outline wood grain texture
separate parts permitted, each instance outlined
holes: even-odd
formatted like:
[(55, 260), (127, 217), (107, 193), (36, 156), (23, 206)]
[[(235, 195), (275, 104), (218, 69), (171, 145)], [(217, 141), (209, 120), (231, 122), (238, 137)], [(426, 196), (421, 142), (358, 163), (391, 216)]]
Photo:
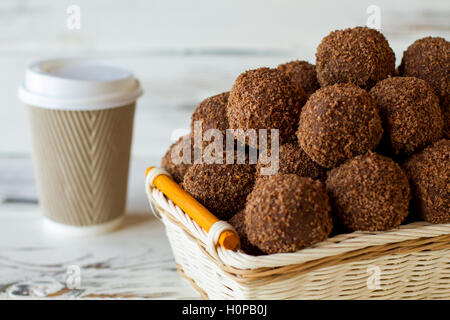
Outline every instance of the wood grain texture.
[[(324, 35), (333, 29), (365, 24), (367, 19), (366, 9), (369, 5), (376, 4), (381, 8), (382, 27), (388, 36), (392, 34), (402, 35), (405, 40), (420, 32), (448, 32), (449, 24), (448, 20), (449, 8), (447, 0), (404, 0), (396, 1), (382, 0), (374, 2), (369, 0), (358, 1), (352, 0), (331, 1), (253, 0), (242, 1), (238, 0), (219, 1), (199, 0), (185, 1), (143, 0), (117, 1), (99, 0), (95, 1), (79, 0), (70, 3), (62, 1), (43, 0), (37, 1), (15, 0), (3, 0), (0, 8), (2, 16), (0, 29), (3, 41), (0, 52), (37, 53), (89, 52), (156, 53), (162, 54), (210, 52), (249, 53), (267, 53), (276, 54), (305, 49), (310, 50), (309, 45), (316, 45)], [(66, 29), (67, 8), (69, 4), (79, 5), (81, 12), (81, 29), (74, 31)]]
[[(200, 296), (179, 277), (165, 233), (163, 225), (152, 215), (143, 189), (145, 168), (150, 164), (158, 163), (159, 159), (152, 157), (141, 158), (135, 157), (131, 162), (126, 216), (122, 227), (117, 231), (101, 236), (92, 236), (84, 238), (66, 236), (50, 230), (45, 226), (42, 213), (36, 204), (37, 198), (32, 171), (32, 163), (30, 157), (15, 156), (0, 157), (0, 206), (0, 299), (40, 298), (71, 299), (75, 298), (172, 299), (196, 299)], [(81, 289), (69, 289), (66, 284), (68, 266), (77, 265), (81, 270)]]
[[(81, 238), (71, 238), (48, 230), (38, 209), (31, 205), (2, 205), (0, 209), (0, 232), (2, 240), (0, 244), (0, 299), (11, 298), (56, 298), (60, 299), (75, 298), (134, 298), (195, 299), (199, 296), (185, 283), (181, 279), (177, 273), (171, 252), (161, 224), (157, 219), (148, 214), (128, 213), (121, 229), (106, 235)], [(74, 265), (79, 266), (81, 279), (80, 286), (70, 289), (68, 269)]]

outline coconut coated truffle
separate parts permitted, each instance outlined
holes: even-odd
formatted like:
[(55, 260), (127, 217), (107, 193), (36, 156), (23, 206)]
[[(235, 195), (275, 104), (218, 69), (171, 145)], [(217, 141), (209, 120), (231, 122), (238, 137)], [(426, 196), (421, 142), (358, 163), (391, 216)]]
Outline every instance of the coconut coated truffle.
[(327, 36), (323, 38), (316, 51), (316, 70), (319, 83), (324, 86), (340, 83), (351, 82), (363, 88), (370, 88), (378, 82), (393, 74), (395, 67), (395, 55), (384, 36), (376, 30), (365, 27), (357, 27), (338, 30), (332, 32)]
[(240, 239), (240, 244), (241, 250), (248, 254), (253, 255), (260, 255), (265, 254), (255, 246), (252, 245), (249, 241), (247, 235), (246, 227), (245, 222), (245, 210), (241, 210), (232, 217), (229, 221), (229, 222), (235, 229)]
[(388, 158), (369, 151), (368, 153), (354, 157), (329, 172), (326, 185), (334, 209), (340, 223), (350, 231), (383, 231), (398, 227), (408, 214), (408, 210), (410, 198), (410, 192), (408, 178), (398, 164)]
[[(251, 70), (244, 72), (237, 77), (230, 92), (227, 108), (227, 113), (229, 124), (231, 129), (243, 129), (244, 131), (250, 129), (279, 129), (280, 144), (294, 137), (300, 111), (306, 99), (306, 95), (303, 89), (296, 85), (282, 72), (276, 69), (264, 68), (259, 69)], [(248, 143), (253, 147), (259, 147), (251, 143), (245, 137), (241, 136), (236, 139), (244, 143)]]
[(377, 103), (378, 108), (395, 154), (409, 154), (421, 149), (431, 143), (435, 142), (441, 138), (443, 133), (443, 116), (440, 108), (438, 99), (428, 84), (423, 80), (412, 77), (392, 77), (379, 82), (376, 86), (371, 89), (370, 93)]
[(249, 242), (267, 254), (287, 252), (294, 252), (326, 239), (331, 232), (333, 223), (330, 211), (331, 210), (327, 193), (321, 182), (293, 174), (276, 174), (263, 179), (258, 179), (254, 189), (249, 195), (245, 211), (247, 232)]
[(423, 219), (431, 223), (450, 223), (450, 140), (443, 139), (426, 148), (422, 151), (412, 156), (405, 162), (403, 166), (409, 178), (416, 208)]
[(191, 132), (194, 132), (194, 121), (202, 121), (202, 135), (206, 131), (210, 129), (217, 129), (221, 131), (224, 136), (228, 127), (228, 122), (226, 114), (226, 106), (228, 102), (229, 92), (223, 92), (223, 93), (207, 98), (200, 103), (196, 108), (193, 113), (191, 117)]
[(255, 165), (247, 164), (209, 164), (204, 163), (200, 164), (193, 164), (187, 171), (184, 177), (183, 184), (183, 188), (220, 219), (227, 220), (240, 210), (244, 208), (247, 196), (252, 190), (255, 178)]
[(296, 60), (278, 65), (277, 69), (281, 71), (287, 75), (293, 82), (303, 88), (307, 95), (307, 97), (321, 87), (317, 79), (316, 73), (315, 66), (305, 61)]
[(362, 154), (369, 150), (373, 150), (378, 144), (382, 136), (383, 131), (381, 121), (375, 102), (369, 94), (364, 90), (351, 83), (345, 83), (321, 88), (310, 97), (302, 110), (297, 135), (300, 146), (315, 162), (324, 167), (331, 168), (356, 155)]
[[(325, 169), (313, 161), (303, 150), (298, 144), (299, 143), (292, 142), (280, 145), (277, 161), (278, 159), (278, 173), (289, 174), (296, 174), (303, 177), (309, 177), (313, 179), (322, 179), (325, 175)], [(262, 174), (261, 169), (267, 167), (271, 165), (271, 163), (266, 164), (262, 162), (262, 157), (259, 157), (257, 167), (257, 172), (260, 176)]]
[(182, 182), (185, 174), (188, 169), (194, 161), (194, 144), (190, 135), (185, 136), (180, 138), (174, 143), (170, 147), (162, 159), (161, 163), (161, 167), (165, 168), (172, 176), (174, 180), (178, 183)]

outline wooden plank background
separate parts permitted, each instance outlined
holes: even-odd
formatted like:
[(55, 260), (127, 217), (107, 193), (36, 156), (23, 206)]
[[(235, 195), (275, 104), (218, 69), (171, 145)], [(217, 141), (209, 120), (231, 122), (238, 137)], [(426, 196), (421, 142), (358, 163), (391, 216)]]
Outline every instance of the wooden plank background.
[[(205, 97), (230, 89), (235, 77), (244, 70), (261, 66), (273, 66), (294, 59), (301, 59), (314, 62), (315, 49), (323, 36), (327, 35), (331, 30), (365, 24), (368, 16), (366, 10), (369, 5), (378, 5), (381, 10), (381, 28), (395, 52), (399, 64), (403, 50), (416, 39), (430, 35), (450, 38), (450, 4), (448, 0), (355, 1), (235, 0), (220, 1), (216, 0), (166, 1), (131, 0), (123, 1), (91, 0), (61, 1), (1, 0), (0, 5), (0, 199), (0, 296), (44, 286), (49, 274), (60, 280), (62, 267), (74, 259), (84, 266), (106, 264), (111, 272), (107, 274), (99, 268), (87, 268), (96, 282), (80, 295), (99, 294), (130, 294), (136, 297), (164, 297), (179, 298), (192, 297), (192, 291), (185, 291), (173, 268), (173, 262), (161, 226), (147, 216), (148, 208), (143, 190), (143, 173), (146, 166), (159, 163), (160, 158), (169, 146), (171, 134), (178, 129), (188, 128), (190, 112)], [(16, 94), (26, 67), (31, 61), (42, 58), (80, 56), (112, 59), (133, 69), (144, 87), (145, 94), (139, 101), (136, 115), (128, 203), (127, 222), (143, 221), (137, 230), (132, 228), (94, 242), (88, 253), (74, 245), (76, 254), (67, 260), (63, 260), (65, 249), (45, 237), (35, 225), (40, 223), (30, 157), (30, 142), (25, 111)], [(130, 266), (125, 267), (120, 257), (129, 251), (128, 245), (133, 241), (137, 243), (129, 258), (130, 263), (142, 266), (126, 289), (106, 278), (130, 273)], [(74, 4), (81, 8), (81, 30), (70, 30), (66, 27), (67, 7)], [(115, 252), (110, 252), (106, 243), (122, 243)], [(154, 241), (152, 245), (137, 241), (148, 234)], [(63, 296), (74, 297), (76, 292), (62, 292)], [(43, 264), (37, 257), (51, 260), (51, 264)], [(145, 268), (156, 270), (150, 278)], [(58, 280), (50, 292), (63, 283)], [(151, 290), (144, 290), (150, 283), (155, 283)], [(160, 267), (152, 268), (151, 261)], [(26, 227), (20, 227), (25, 218)], [(167, 279), (166, 283), (160, 281), (161, 277)], [(140, 252), (147, 252), (142, 259)], [(10, 204), (18, 201), (26, 204)]]

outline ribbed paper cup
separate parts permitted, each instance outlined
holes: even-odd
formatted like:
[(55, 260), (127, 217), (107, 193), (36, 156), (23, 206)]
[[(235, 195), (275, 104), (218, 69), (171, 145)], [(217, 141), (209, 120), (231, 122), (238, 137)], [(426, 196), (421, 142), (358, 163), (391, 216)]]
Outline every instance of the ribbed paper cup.
[(26, 104), (31, 131), (33, 156), (39, 201), (45, 216), (57, 225), (79, 226), (86, 230), (90, 227), (94, 227), (96, 231), (102, 231), (101, 226), (110, 229), (118, 224), (125, 210), (130, 152), (136, 99), (142, 93), (139, 83), (128, 69), (101, 61), (83, 60), (53, 60), (39, 62), (31, 66), (27, 71), (24, 84), (19, 90), (19, 95)]

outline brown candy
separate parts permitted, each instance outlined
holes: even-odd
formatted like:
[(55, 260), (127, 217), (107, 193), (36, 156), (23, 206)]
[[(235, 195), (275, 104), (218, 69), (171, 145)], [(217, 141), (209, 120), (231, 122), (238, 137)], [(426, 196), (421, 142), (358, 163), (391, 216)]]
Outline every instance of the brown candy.
[(268, 254), (286, 252), (294, 252), (326, 239), (330, 233), (333, 225), (328, 197), (322, 182), (292, 174), (276, 174), (262, 179), (258, 179), (253, 191), (249, 196), (245, 211), (246, 217), (247, 235), (250, 242), (264, 252)]
[[(182, 182), (185, 174), (188, 169), (194, 161), (194, 144), (192, 139), (190, 135), (183, 136), (179, 140), (172, 144), (162, 159), (161, 163), (161, 167), (165, 168), (172, 176), (174, 180), (178, 183)], [(184, 157), (183, 149), (190, 150), (190, 158), (188, 154)]]
[(350, 231), (360, 230), (365, 231), (380, 231), (398, 227), (408, 214), (410, 195), (409, 183), (406, 175), (398, 165), (390, 159), (372, 152), (368, 152), (347, 161), (340, 166), (330, 171), (326, 182), (326, 186), (333, 204), (334, 209), (340, 223)]
[(207, 98), (200, 103), (196, 108), (193, 113), (191, 117), (191, 132), (194, 132), (194, 121), (201, 121), (203, 130), (202, 135), (206, 131), (210, 129), (217, 129), (221, 131), (224, 137), (229, 126), (226, 114), (226, 106), (228, 102), (229, 92), (226, 92)]
[[(229, 124), (231, 129), (241, 129), (245, 130), (252, 129), (279, 129), (280, 143), (290, 140), (295, 134), (298, 118), (302, 107), (306, 99), (306, 95), (303, 89), (297, 86), (282, 72), (276, 69), (264, 68), (252, 70), (244, 72), (237, 77), (230, 92), (227, 108), (227, 113)], [(250, 143), (245, 138), (237, 138), (244, 143)], [(259, 145), (250, 144), (253, 148)]]
[(381, 121), (375, 102), (367, 92), (353, 84), (338, 84), (322, 88), (315, 92), (308, 100), (301, 113), (297, 135), (300, 146), (314, 161), (326, 168), (331, 168), (356, 155), (364, 153), (369, 150), (373, 150), (378, 144), (383, 132)]
[(378, 82), (393, 74), (395, 67), (395, 55), (384, 36), (376, 30), (365, 27), (357, 27), (338, 30), (332, 32), (327, 36), (323, 38), (316, 51), (316, 68), (318, 81), (323, 86), (339, 83), (351, 82), (363, 88), (370, 88)]
[[(313, 161), (303, 150), (296, 142), (291, 142), (282, 145), (279, 147), (278, 162), (279, 167), (278, 169), (278, 173), (291, 174), (296, 174), (300, 176), (313, 178), (314, 179), (321, 179), (325, 177), (325, 169)], [(261, 175), (261, 169), (269, 166), (271, 164), (263, 164), (260, 157), (258, 161), (257, 168), (257, 173)]]
[(441, 138), (443, 133), (443, 118), (437, 97), (433, 92), (430, 86), (423, 80), (412, 77), (392, 77), (379, 82), (376, 86), (371, 89), (370, 93), (377, 103), (378, 108), (395, 154), (410, 154), (421, 149), (431, 143), (435, 142)]
[(255, 246), (254, 246), (249, 242), (246, 229), (245, 220), (245, 211), (241, 210), (232, 217), (229, 221), (229, 222), (235, 229), (239, 236), (240, 240), (240, 246), (241, 250), (248, 254), (253, 255), (263, 255), (264, 253)]
[(294, 83), (301, 87), (305, 91), (308, 96), (315, 92), (315, 91), (321, 87), (317, 79), (316, 73), (315, 66), (305, 61), (296, 60), (278, 65), (277, 69), (281, 71), (287, 75)]
[(431, 86), (435, 93), (440, 99), (441, 108), (444, 114), (444, 133), (448, 139), (450, 136), (450, 48), (450, 42), (440, 37), (426, 37), (417, 40), (407, 48), (403, 55), (402, 62), (399, 68), (399, 73), (403, 76), (410, 76), (419, 78), (424, 80)]
[(403, 166), (409, 178), (414, 196), (414, 200), (416, 208), (423, 219), (431, 223), (450, 223), (450, 140), (442, 139), (419, 153), (413, 155), (405, 162)]
[(193, 164), (187, 171), (184, 177), (183, 184), (183, 188), (220, 219), (227, 220), (231, 218), (237, 212), (244, 208), (247, 196), (252, 190), (255, 178), (255, 170), (256, 165), (246, 164)]

